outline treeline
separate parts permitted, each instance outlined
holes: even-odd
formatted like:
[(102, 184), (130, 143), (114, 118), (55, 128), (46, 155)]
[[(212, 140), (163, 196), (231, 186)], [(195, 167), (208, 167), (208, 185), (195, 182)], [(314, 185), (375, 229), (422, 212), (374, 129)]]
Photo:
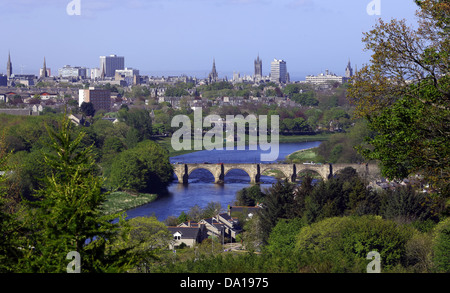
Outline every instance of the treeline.
[(436, 195), (425, 194), (410, 187), (405, 187), (387, 191), (369, 190), (353, 169), (346, 169), (337, 176), (327, 181), (314, 184), (310, 177), (306, 177), (300, 185), (279, 181), (267, 190), (262, 191), (257, 185), (239, 192), (236, 199), (236, 205), (262, 204), (262, 210), (250, 219), (246, 219), (240, 239), (248, 252), (222, 253), (214, 255), (208, 254), (198, 254), (193, 258), (181, 258), (176, 261), (154, 268), (154, 272), (203, 273), (335, 273), (365, 273), (369, 262), (366, 258), (369, 252), (375, 251), (381, 254), (381, 272), (413, 273), (450, 272), (448, 252), (450, 225), (445, 199)]
[[(70, 134), (74, 136), (84, 133), (83, 138), (80, 142), (79, 149), (92, 148), (92, 154), (97, 167), (97, 174), (105, 178), (102, 188), (110, 190), (126, 190), (145, 193), (152, 193), (165, 188), (172, 179), (172, 172), (167, 150), (158, 143), (152, 140), (152, 122), (147, 110), (135, 108), (129, 110), (125, 108), (117, 113), (118, 122), (114, 124), (110, 121), (101, 119), (101, 114), (89, 120), (89, 126), (77, 126), (71, 123), (70, 128)], [(57, 130), (58, 122), (65, 116), (62, 114), (49, 114), (33, 117), (0, 115), (2, 123), (3, 142), (7, 151), (11, 153), (8, 159), (8, 163), (15, 168), (9, 179), (13, 181), (20, 198), (32, 198), (34, 191), (42, 187), (43, 178), (49, 175), (49, 169), (45, 162), (45, 154), (50, 153), (49, 145), (50, 137), (46, 128), (53, 130)]]

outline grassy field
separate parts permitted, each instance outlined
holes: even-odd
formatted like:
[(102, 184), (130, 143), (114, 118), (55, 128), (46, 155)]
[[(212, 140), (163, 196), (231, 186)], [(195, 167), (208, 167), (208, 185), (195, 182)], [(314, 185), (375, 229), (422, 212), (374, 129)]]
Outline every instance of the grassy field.
[(319, 158), (318, 157), (316, 153), (316, 148), (311, 148), (313, 149), (301, 150), (293, 153), (286, 157), (288, 162), (297, 163), (313, 162), (318, 163)]
[(107, 196), (107, 200), (103, 205), (103, 210), (105, 214), (112, 214), (124, 211), (135, 208), (142, 205), (149, 203), (153, 201), (158, 197), (154, 194), (142, 194), (132, 195), (128, 193), (124, 192), (112, 192)]

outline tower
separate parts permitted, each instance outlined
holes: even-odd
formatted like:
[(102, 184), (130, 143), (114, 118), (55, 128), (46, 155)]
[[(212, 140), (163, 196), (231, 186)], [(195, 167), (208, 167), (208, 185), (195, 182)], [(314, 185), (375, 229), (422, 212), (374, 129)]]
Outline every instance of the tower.
[(46, 64), (46, 60), (44, 56), (44, 61), (42, 70), (40, 76), (41, 78), (45, 78), (49, 76), (48, 75)]
[(9, 51), (7, 66), (7, 78), (9, 79), (11, 78), (13, 73), (13, 69), (11, 60), (10, 56), (10, 52)]
[(214, 58), (213, 60), (213, 65), (211, 73), (210, 73), (208, 78), (210, 82), (217, 82), (218, 80), (218, 74), (216, 69), (215, 60)]
[(257, 78), (257, 77), (261, 78), (262, 76), (262, 61), (259, 56), (259, 53), (258, 56), (256, 60), (254, 62), (254, 77)]
[(345, 70), (345, 77), (347, 78), (351, 78), (353, 75), (353, 69), (352, 69), (350, 60), (350, 58), (347, 66)]

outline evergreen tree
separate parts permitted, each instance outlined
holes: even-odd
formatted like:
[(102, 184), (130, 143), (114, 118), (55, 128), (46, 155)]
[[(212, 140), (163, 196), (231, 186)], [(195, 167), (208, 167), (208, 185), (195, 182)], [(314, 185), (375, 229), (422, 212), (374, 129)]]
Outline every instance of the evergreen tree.
[(299, 214), (299, 206), (294, 196), (296, 185), (292, 184), (286, 180), (284, 181), (279, 181), (272, 186), (268, 191), (266, 195), (263, 207), (260, 214), (260, 220), (263, 242), (266, 243), (272, 229), (277, 223), (279, 219), (291, 219), (296, 218)]
[(101, 177), (97, 176), (96, 167), (92, 154), (92, 146), (81, 150), (79, 147), (85, 133), (81, 132), (75, 136), (71, 130), (71, 122), (66, 116), (57, 131), (47, 127), (51, 140), (51, 147), (53, 153), (45, 153), (45, 162), (51, 169), (51, 175), (46, 178), (44, 187), (37, 192), (38, 201), (29, 202), (30, 208), (26, 221), (32, 233), (26, 236), (28, 242), (25, 248), (25, 256), (19, 265), (21, 270), (27, 272), (65, 272), (70, 261), (66, 259), (69, 252), (76, 252), (80, 253), (81, 267), (81, 272), (121, 272), (126, 270), (133, 261), (133, 257), (125, 250), (116, 251), (111, 248), (111, 242), (118, 236), (119, 228), (119, 223), (113, 223), (114, 219), (121, 218), (119, 214), (107, 216), (102, 215), (101, 206), (106, 196), (101, 189), (103, 181)]

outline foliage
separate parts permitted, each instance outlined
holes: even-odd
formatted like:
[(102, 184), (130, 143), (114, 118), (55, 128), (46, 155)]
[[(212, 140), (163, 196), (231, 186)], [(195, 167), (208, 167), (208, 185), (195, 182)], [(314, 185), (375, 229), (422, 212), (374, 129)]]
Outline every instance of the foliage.
[(172, 179), (172, 167), (169, 160), (168, 152), (155, 142), (147, 140), (140, 143), (134, 148), (123, 151), (117, 157), (113, 159), (109, 176), (108, 183), (111, 187), (124, 190), (131, 190), (140, 192), (149, 193), (163, 189), (167, 186)]
[(124, 228), (124, 234), (112, 244), (116, 249), (119, 248), (123, 249), (128, 247), (137, 257), (139, 261), (130, 272), (146, 273), (152, 271), (152, 267), (156, 264), (172, 239), (172, 236), (165, 225), (157, 220), (156, 217), (137, 217), (129, 220), (127, 224)]
[(438, 272), (442, 272), (449, 273), (450, 271), (450, 253), (449, 255), (450, 247), (450, 218), (447, 218), (437, 225), (434, 232), (433, 248), (434, 254), (433, 261)]
[(94, 106), (91, 102), (85, 103), (87, 102), (83, 102), (80, 107), (81, 112), (86, 116), (91, 117), (93, 117), (94, 116), (96, 111), (95, 110)]
[(240, 206), (255, 206), (259, 203), (265, 202), (264, 201), (264, 194), (261, 190), (260, 186), (258, 185), (253, 185), (252, 187), (246, 188), (243, 189), (237, 192), (235, 205)]
[(260, 222), (262, 233), (262, 239), (264, 243), (266, 243), (273, 227), (275, 227), (279, 219), (291, 219), (297, 217), (299, 212), (297, 207), (298, 203), (295, 199), (294, 196), (295, 185), (286, 181), (277, 181), (272, 187), (267, 190), (264, 200), (264, 206), (260, 213), (261, 222)]
[(296, 272), (297, 268), (296, 261), (292, 257), (295, 253), (296, 238), (300, 231), (306, 224), (301, 218), (295, 218), (290, 220), (281, 219), (272, 230), (269, 237), (268, 242), (264, 249), (264, 253), (269, 257), (272, 270), (276, 270), (277, 266), (282, 271)]
[(130, 258), (126, 251), (114, 251), (108, 248), (108, 243), (114, 239), (118, 231), (118, 225), (111, 222), (117, 215), (107, 217), (102, 215), (100, 208), (105, 199), (105, 194), (101, 192), (102, 179), (96, 175), (95, 163), (91, 153), (91, 147), (81, 150), (77, 149), (83, 138), (83, 132), (74, 137), (70, 130), (70, 121), (65, 117), (57, 131), (47, 128), (52, 142), (50, 146), (54, 152), (45, 154), (45, 162), (51, 169), (51, 175), (47, 176), (44, 187), (37, 192), (38, 201), (30, 202), (25, 222), (30, 232), (24, 237), (24, 258), (20, 259), (18, 266), (19, 270), (25, 272), (64, 272), (67, 266), (66, 255), (73, 250), (81, 254), (81, 272), (119, 272), (126, 269), (133, 258)]
[(449, 107), (450, 87), (449, 76), (449, 64), (450, 40), (448, 27), (450, 23), (448, 16), (450, 12), (448, 1), (416, 1), (419, 7), (418, 16), (418, 26), (409, 25), (403, 20), (392, 19), (388, 24), (382, 20), (369, 32), (365, 34), (363, 41), (366, 45), (366, 49), (373, 52), (371, 64), (363, 67), (353, 78), (349, 91), (349, 99), (355, 106), (355, 116), (367, 119), (371, 129), (378, 133), (367, 142), (372, 146), (362, 153), (370, 159), (380, 160), (383, 174), (390, 179), (403, 178), (413, 173), (423, 174), (430, 182), (442, 188), (449, 182), (449, 122), (450, 116)]
[(384, 218), (393, 220), (402, 223), (411, 223), (417, 221), (422, 221), (432, 220), (438, 223), (443, 204), (439, 204), (443, 200), (414, 190), (410, 185), (406, 187), (401, 187), (386, 192), (383, 196), (382, 204), (380, 213)]
[(312, 272), (363, 272), (368, 263), (365, 259), (368, 253), (372, 251), (377, 251), (381, 256), (382, 271), (388, 271), (405, 262), (406, 248), (406, 244), (413, 234), (413, 230), (405, 227), (401, 227), (392, 222), (371, 216), (364, 216), (353, 218), (348, 217), (334, 218), (328, 218), (313, 224), (302, 229), (298, 236), (296, 246), (298, 252), (297, 256), (303, 271)]

